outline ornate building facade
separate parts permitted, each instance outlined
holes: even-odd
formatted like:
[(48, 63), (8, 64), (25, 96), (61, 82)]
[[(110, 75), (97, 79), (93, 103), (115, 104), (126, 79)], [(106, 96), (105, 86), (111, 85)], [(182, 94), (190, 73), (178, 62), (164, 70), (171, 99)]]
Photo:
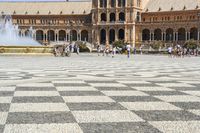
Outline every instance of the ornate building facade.
[(65, 41), (86, 41), (95, 44), (109, 45), (118, 40), (122, 40), (133, 45), (140, 45), (144, 43), (150, 43), (154, 41), (160, 41), (173, 43), (178, 42), (183, 43), (188, 40), (193, 39), (197, 41), (200, 39), (200, 24), (199, 20), (200, 4), (199, 0), (91, 0), (93, 1), (81, 2), (68, 2), (70, 1), (62, 2), (0, 2), (0, 11), (1, 15), (11, 15), (13, 19), (13, 23), (19, 25), (20, 30), (19, 33), (22, 36), (28, 36), (29, 31), (33, 29), (33, 33), (32, 37), (43, 44), (49, 44), (50, 42)]

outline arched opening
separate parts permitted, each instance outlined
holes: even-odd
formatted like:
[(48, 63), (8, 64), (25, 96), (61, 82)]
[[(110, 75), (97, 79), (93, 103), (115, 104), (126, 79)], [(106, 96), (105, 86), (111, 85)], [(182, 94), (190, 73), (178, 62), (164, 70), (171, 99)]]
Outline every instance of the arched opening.
[(173, 39), (173, 31), (174, 33), (173, 29), (169, 28), (166, 30), (166, 41), (173, 41), (174, 37)]
[(104, 8), (107, 7), (107, 0), (100, 0), (100, 7)]
[(53, 30), (49, 30), (47, 33), (48, 39), (48, 41), (55, 41), (55, 32)]
[(140, 22), (140, 18), (141, 18), (140, 12), (137, 12), (136, 21), (139, 22)]
[(105, 21), (106, 22), (107, 21), (106, 17), (106, 13), (102, 13), (101, 16), (101, 21)]
[(77, 31), (76, 30), (72, 30), (71, 33), (71, 40), (73, 41), (77, 41)]
[(125, 13), (121, 12), (119, 14), (119, 21), (125, 21)]
[(101, 44), (105, 44), (106, 42), (106, 30), (104, 29), (103, 28), (100, 32), (100, 42)]
[(125, 7), (125, 0), (118, 0), (118, 7)]
[(36, 40), (39, 41), (43, 41), (44, 35), (43, 31), (41, 30), (37, 30), (36, 33)]
[(66, 39), (66, 32), (64, 30), (60, 30), (59, 33), (59, 41), (65, 41)]
[(111, 7), (115, 7), (115, 0), (111, 0)]
[(21, 38), (22, 35), (22, 32), (20, 30), (18, 34)]
[(162, 33), (161, 29), (156, 29), (154, 32), (154, 40), (162, 40)]
[(116, 17), (115, 13), (110, 13), (110, 22), (112, 22), (116, 21)]
[(149, 41), (150, 39), (150, 30), (148, 29), (144, 29), (142, 32), (142, 40), (145, 41)]
[(118, 33), (118, 36), (119, 40), (124, 40), (125, 38), (125, 33), (124, 29), (120, 29)]
[(113, 29), (112, 28), (109, 32), (109, 43), (112, 44), (115, 40), (115, 30)]
[(191, 28), (190, 31), (190, 39), (192, 39), (197, 40), (198, 38), (198, 29), (196, 28)]
[(179, 41), (183, 41), (186, 40), (186, 30), (184, 28), (180, 28), (178, 31), (178, 39)]
[(26, 30), (25, 32), (25, 36), (28, 37), (30, 37), (29, 30)]
[(83, 30), (82, 32), (81, 30), (81, 41), (88, 41), (88, 31), (87, 30)]

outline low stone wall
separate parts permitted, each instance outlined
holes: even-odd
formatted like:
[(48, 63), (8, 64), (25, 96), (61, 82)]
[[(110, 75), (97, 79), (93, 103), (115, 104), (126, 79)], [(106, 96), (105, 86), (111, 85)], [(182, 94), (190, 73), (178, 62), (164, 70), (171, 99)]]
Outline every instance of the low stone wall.
[(0, 54), (7, 54), (5, 53), (10, 54), (8, 53), (12, 54), (14, 53), (18, 54), (22, 53), (20, 54), (31, 54), (29, 53), (34, 54), (38, 54), (36, 53), (41, 54), (51, 54), (52, 52), (52, 47), (46, 46), (0, 46)]

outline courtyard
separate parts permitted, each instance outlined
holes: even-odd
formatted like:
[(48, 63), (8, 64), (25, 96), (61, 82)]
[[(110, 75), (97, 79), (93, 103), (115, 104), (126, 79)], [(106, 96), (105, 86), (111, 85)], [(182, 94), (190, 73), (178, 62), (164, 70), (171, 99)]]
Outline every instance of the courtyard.
[(114, 58), (99, 56), (95, 54), (81, 54), (80, 56), (73, 54), (70, 58), (45, 56), (0, 56), (0, 133), (82, 133), (96, 133), (100, 132), (111, 133), (128, 133), (126, 132), (137, 133), (158, 133), (162, 132), (179, 133), (199, 133), (200, 129), (200, 57), (174, 58), (170, 58), (166, 56), (156, 55), (137, 55), (127, 59), (125, 55), (118, 55)]

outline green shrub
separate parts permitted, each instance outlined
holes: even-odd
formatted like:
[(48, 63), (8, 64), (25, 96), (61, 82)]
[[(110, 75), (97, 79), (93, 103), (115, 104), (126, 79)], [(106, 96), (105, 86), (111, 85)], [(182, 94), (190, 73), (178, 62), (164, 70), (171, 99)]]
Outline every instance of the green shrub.
[(112, 46), (113, 44), (113, 47), (116, 47), (122, 49), (121, 52), (122, 53), (126, 53), (126, 43), (122, 40), (117, 41), (113, 42)]
[(184, 45), (185, 48), (194, 49), (198, 48), (197, 47), (197, 42), (194, 40), (188, 40)]
[(152, 45), (151, 43), (151, 47), (156, 50), (158, 50), (161, 46), (161, 48), (164, 47), (164, 43), (161, 41), (155, 41)]
[(90, 51), (86, 45), (86, 43), (82, 42), (76, 42), (76, 45), (78, 45), (80, 50), (80, 52), (90, 52)]

